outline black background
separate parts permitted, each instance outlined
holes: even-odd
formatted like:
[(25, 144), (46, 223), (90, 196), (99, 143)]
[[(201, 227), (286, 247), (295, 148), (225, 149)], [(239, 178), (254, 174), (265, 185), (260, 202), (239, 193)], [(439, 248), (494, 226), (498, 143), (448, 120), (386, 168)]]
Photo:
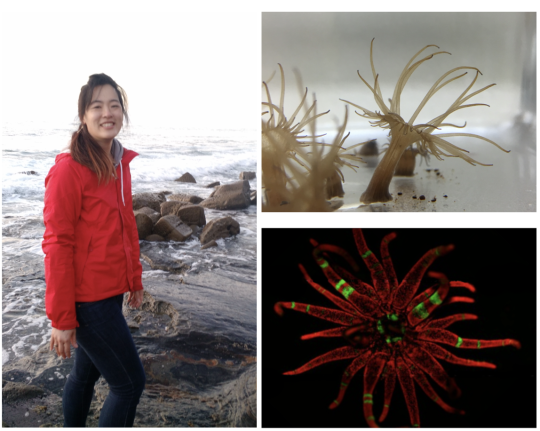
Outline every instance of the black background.
[[(426, 251), (440, 245), (455, 244), (455, 250), (435, 260), (429, 269), (442, 272), (451, 280), (465, 281), (474, 285), (478, 291), (472, 293), (465, 289), (451, 289), (450, 296), (469, 296), (475, 299), (475, 304), (457, 303), (436, 310), (435, 317), (464, 312), (478, 315), (479, 320), (458, 322), (447, 328), (463, 338), (497, 339), (514, 338), (522, 343), (521, 351), (511, 347), (475, 350), (446, 348), (460, 357), (491, 362), (498, 366), (495, 370), (454, 365), (441, 361), (444, 368), (456, 381), (462, 392), (461, 398), (451, 400), (443, 390), (432, 381), (432, 386), (441, 398), (453, 407), (465, 410), (465, 415), (449, 414), (429, 399), (416, 384), (421, 427), (536, 427), (536, 229), (365, 229), (364, 234), (369, 248), (380, 258), (380, 243), (384, 235), (394, 231), (399, 235), (388, 246), (399, 282)], [(283, 372), (296, 369), (320, 354), (347, 344), (342, 338), (300, 340), (301, 335), (338, 326), (305, 314), (286, 309), (282, 318), (272, 310), (277, 301), (292, 301), (334, 308), (338, 308), (308, 284), (298, 268), (300, 262), (314, 280), (328, 290), (333, 290), (312, 257), (309, 238), (344, 248), (360, 265), (360, 279), (372, 285), (369, 272), (358, 256), (351, 229), (262, 229), (262, 427), (365, 427), (362, 399), (363, 389), (363, 368), (353, 379), (340, 406), (332, 411), (327, 408), (337, 395), (342, 374), (351, 359), (328, 363), (300, 375), (284, 376)], [(398, 379), (388, 416), (381, 426), (410, 426), (410, 420)], [(374, 413), (378, 420), (382, 408), (384, 387), (379, 383), (374, 393)], [(424, 289), (435, 283), (426, 275), (420, 289)]]

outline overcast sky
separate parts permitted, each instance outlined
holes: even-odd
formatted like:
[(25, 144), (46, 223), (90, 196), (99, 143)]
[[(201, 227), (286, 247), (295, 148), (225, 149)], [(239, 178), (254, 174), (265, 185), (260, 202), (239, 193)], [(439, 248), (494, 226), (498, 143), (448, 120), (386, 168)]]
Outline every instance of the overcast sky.
[(166, 124), (177, 127), (244, 128), (258, 129), (261, 113), (253, 108), (260, 103), (259, 87), (260, 83), (260, 11), (245, 3), (240, 13), (235, 13), (234, 2), (201, 2), (198, 10), (190, 2), (157, 0), (150, 2), (98, 1), (84, 2), (78, 1), (2, 2), (2, 110), (4, 120), (37, 121), (50, 121), (55, 124), (70, 123), (77, 114), (77, 101), (81, 86), (87, 82), (89, 75), (102, 72), (109, 75), (126, 90), (130, 105), (130, 112), (134, 125)]

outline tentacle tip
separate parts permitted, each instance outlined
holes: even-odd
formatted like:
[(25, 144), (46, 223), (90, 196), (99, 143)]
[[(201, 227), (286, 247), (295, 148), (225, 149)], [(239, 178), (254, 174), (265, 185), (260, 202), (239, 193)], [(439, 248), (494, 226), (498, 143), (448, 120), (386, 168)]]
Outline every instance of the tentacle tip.
[(287, 371), (289, 372), (284, 372), (283, 375), (294, 375), (297, 373), (294, 371)]
[(274, 310), (281, 318), (284, 314), (284, 311), (282, 306), (280, 302), (277, 302), (274, 306)]
[(519, 341), (515, 340), (510, 340), (512, 341), (512, 345), (518, 349), (521, 349), (521, 343)]
[(319, 245), (317, 241), (313, 239), (310, 239), (310, 243), (315, 247), (317, 247)]
[(340, 403), (336, 400), (334, 400), (329, 406), (328, 408), (332, 410), (338, 407)]

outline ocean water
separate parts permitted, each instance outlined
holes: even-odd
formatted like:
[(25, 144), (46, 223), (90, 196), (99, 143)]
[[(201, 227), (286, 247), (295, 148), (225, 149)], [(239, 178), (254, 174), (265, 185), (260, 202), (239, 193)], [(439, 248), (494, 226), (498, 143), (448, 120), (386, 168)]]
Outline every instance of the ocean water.
[[(44, 189), (44, 180), (57, 155), (67, 147), (75, 124), (50, 125), (37, 122), (3, 124), (2, 135), (2, 258), (3, 277), (2, 300), (2, 364), (33, 352), (49, 340), (50, 324), (45, 315), (44, 302), (43, 254), (41, 244), (44, 228), (42, 220)], [(165, 191), (194, 194), (207, 198), (213, 190), (204, 187), (215, 180), (225, 184), (238, 180), (241, 171), (256, 171), (257, 149), (257, 134), (255, 130), (203, 130), (168, 127), (143, 127), (132, 125), (118, 136), (120, 143), (140, 154), (130, 164), (132, 179), (132, 193)], [(181, 243), (171, 243), (159, 247), (163, 252), (190, 265), (193, 272), (220, 270), (220, 274), (251, 284), (256, 284), (256, 205), (244, 210), (229, 211), (205, 210), (207, 221), (229, 215), (239, 222), (242, 232), (236, 237), (218, 241), (218, 248), (201, 251), (199, 241), (194, 239)], [(173, 180), (187, 172), (192, 173), (197, 184), (178, 183)], [(250, 181), (251, 188), (256, 190), (256, 179)], [(28, 170), (37, 173), (28, 175)]]

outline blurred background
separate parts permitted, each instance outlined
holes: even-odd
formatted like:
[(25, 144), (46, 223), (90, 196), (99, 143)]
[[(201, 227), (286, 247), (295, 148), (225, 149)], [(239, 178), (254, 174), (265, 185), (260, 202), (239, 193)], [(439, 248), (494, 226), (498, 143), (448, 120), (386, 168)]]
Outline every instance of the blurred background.
[[(450, 115), (446, 121), (460, 125), (467, 121), (466, 129), (445, 128), (439, 133), (458, 132), (479, 134), (493, 140), (512, 153), (506, 154), (483, 140), (461, 137), (448, 138), (450, 142), (470, 151), (470, 157), (493, 167), (473, 167), (461, 160), (447, 158), (443, 163), (431, 158), (430, 166), (417, 164), (415, 177), (392, 181), (390, 192), (397, 198), (399, 192), (408, 197), (383, 206), (377, 204), (358, 208), (358, 198), (366, 188), (374, 168), (363, 164), (356, 174), (347, 168), (343, 209), (385, 211), (536, 211), (536, 13), (262, 13), (262, 79), (267, 81), (275, 74), (269, 84), (274, 103), (278, 103), (281, 83), (278, 62), (283, 66), (285, 74), (285, 115), (291, 115), (301, 100), (301, 95), (308, 86), (310, 102), (315, 92), (318, 112), (331, 111), (317, 122), (317, 132), (327, 132), (326, 142), (330, 142), (338, 124), (343, 124), (346, 104), (338, 99), (345, 99), (370, 110), (379, 110), (371, 92), (358, 76), (357, 69), (371, 86), (374, 80), (370, 65), (370, 43), (374, 37), (373, 56), (376, 71), (385, 101), (392, 96), (397, 79), (410, 58), (426, 45), (434, 44), (453, 55), (441, 54), (424, 63), (413, 73), (402, 94), (401, 115), (407, 122), (425, 95), (438, 78), (451, 69), (461, 66), (474, 66), (482, 72), (469, 94), (493, 83), (498, 84), (474, 97), (466, 103), (484, 103), (490, 105), (462, 109)], [(473, 80), (474, 72), (470, 70), (467, 75), (451, 83), (438, 92), (423, 109), (415, 123), (427, 122), (445, 111)], [(371, 127), (367, 120), (354, 114), (354, 109), (349, 109), (348, 131), (352, 131), (344, 146), (348, 146), (370, 139), (376, 139), (380, 149), (387, 141), (387, 131)], [(444, 180), (428, 181), (424, 168), (439, 168)], [(412, 196), (423, 194), (429, 202), (435, 197), (437, 203), (430, 207), (413, 202)], [(416, 60), (439, 50), (432, 47), (423, 52)], [(299, 86), (294, 70), (299, 72), (303, 85)]]

